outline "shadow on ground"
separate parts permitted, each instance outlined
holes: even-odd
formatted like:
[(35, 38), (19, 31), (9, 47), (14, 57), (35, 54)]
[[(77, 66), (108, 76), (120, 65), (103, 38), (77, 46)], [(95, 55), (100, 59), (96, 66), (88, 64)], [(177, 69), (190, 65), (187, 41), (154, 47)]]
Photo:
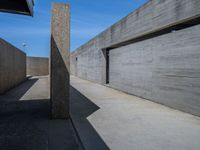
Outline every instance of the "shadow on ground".
[(3, 150), (76, 150), (80, 149), (77, 141), (76, 136), (71, 123), (69, 120), (49, 120), (49, 99), (27, 100), (20, 101), (20, 99), (35, 83), (40, 81), (37, 79), (30, 79), (25, 82), (19, 86), (8, 92), (4, 95), (0, 96), (0, 149)]
[(95, 112), (99, 109), (101, 109), (99, 107), (87, 98), (74, 88), (71, 85), (70, 90), (70, 113), (73, 123), (76, 128), (78, 134), (82, 143), (83, 147), (88, 150), (106, 150), (110, 149), (108, 147), (87, 119), (88, 115), (89, 116)]

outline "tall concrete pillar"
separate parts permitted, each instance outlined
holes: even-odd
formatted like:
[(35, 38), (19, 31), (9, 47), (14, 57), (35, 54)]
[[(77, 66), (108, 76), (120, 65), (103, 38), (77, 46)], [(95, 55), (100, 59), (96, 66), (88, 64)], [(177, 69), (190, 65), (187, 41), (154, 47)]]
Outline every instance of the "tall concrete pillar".
[(50, 67), (51, 97), (51, 115), (52, 119), (67, 119), (69, 116), (69, 90), (70, 86), (69, 82), (70, 78), (69, 76), (70, 72), (70, 54), (69, 50), (70, 46), (70, 10), (69, 5), (57, 3), (53, 3), (52, 17), (51, 24), (51, 50), (50, 63), (51, 67)]

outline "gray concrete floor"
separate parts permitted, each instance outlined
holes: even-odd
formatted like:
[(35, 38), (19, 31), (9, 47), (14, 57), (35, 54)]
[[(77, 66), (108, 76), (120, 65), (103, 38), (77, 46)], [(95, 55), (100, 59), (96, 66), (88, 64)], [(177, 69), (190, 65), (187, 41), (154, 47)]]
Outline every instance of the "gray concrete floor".
[[(108, 148), (115, 150), (200, 150), (200, 118), (195, 116), (154, 103), (141, 98), (126, 94), (122, 92), (84, 80), (71, 76), (71, 115), (74, 123), (85, 148), (93, 149), (97, 143), (95, 150), (100, 149), (109, 149)], [(98, 147), (104, 145), (100, 148)]]
[(35, 77), (28, 80), (5, 94), (0, 96), (0, 150), (76, 150), (81, 149), (71, 122), (70, 120), (50, 120), (49, 113), (49, 84), (48, 77)]

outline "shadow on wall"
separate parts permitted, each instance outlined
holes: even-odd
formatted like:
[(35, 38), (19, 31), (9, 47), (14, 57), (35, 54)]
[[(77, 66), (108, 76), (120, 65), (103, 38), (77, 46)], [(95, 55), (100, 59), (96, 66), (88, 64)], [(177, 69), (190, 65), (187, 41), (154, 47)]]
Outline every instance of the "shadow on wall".
[(51, 89), (50, 95), (51, 99), (51, 102), (52, 118), (60, 118), (60, 119), (69, 117), (69, 79), (70, 81), (69, 72), (69, 62), (67, 62), (69, 57), (68, 56), (68, 51), (62, 51), (62, 48), (58, 46), (52, 34), (51, 39), (51, 61), (50, 65), (51, 67), (50, 71)]
[(83, 95), (81, 93), (71, 86), (70, 89), (70, 115), (72, 119), (74, 125), (76, 129), (81, 141), (84, 148), (90, 150), (106, 150), (110, 149), (108, 147), (98, 134), (97, 132), (86, 118), (95, 112), (100, 108)]
[(75, 139), (75, 133), (73, 132), (73, 128), (69, 120), (49, 120), (49, 99), (29, 100), (19, 100), (39, 79), (30, 79), (25, 82), (19, 86), (12, 90), (11, 90), (4, 95), (0, 96), (0, 149), (3, 150), (45, 150), (43, 149), (58, 150), (67, 149), (74, 150), (78, 150), (79, 148)]

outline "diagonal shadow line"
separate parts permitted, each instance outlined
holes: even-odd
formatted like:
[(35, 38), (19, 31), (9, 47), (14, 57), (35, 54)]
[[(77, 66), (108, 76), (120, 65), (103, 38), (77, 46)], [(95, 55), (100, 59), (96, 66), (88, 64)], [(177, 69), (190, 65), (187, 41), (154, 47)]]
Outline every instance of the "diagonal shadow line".
[(17, 86), (8, 91), (4, 94), (0, 95), (0, 104), (6, 97), (6, 101), (8, 101), (8, 99), (13, 101), (17, 101), (18, 100), (32, 87), (38, 80), (37, 78), (32, 78), (30, 79), (30, 78), (28, 79)]
[(50, 79), (50, 94), (51, 100), (50, 98), (50, 103), (52, 118), (61, 118), (59, 119), (67, 118), (68, 115), (69, 117), (69, 98), (68, 100), (69, 94), (69, 82), (70, 78), (69, 75), (69, 71), (67, 67), (68, 63), (66, 59), (68, 59), (67, 52), (67, 50), (64, 52), (60, 49), (59, 48), (52, 34), (51, 36), (51, 48), (52, 46), (51, 53), (51, 60)]
[(20, 98), (35, 84), (38, 80), (38, 78), (33, 78), (25, 81), (19, 85), (0, 96), (0, 116), (2, 117), (10, 114), (14, 114), (19, 112), (22, 111), (21, 106), (19, 105), (23, 105), (22, 101), (20, 101)]
[(72, 121), (77, 131), (77, 135), (78, 134), (84, 148), (88, 150), (109, 150), (109, 148), (99, 135), (95, 129), (90, 123), (87, 119), (88, 115), (89, 116), (101, 108), (99, 107), (87, 98), (74, 88), (71, 85), (70, 87), (70, 113)]
[[(76, 135), (70, 120), (49, 120), (49, 107), (50, 99), (45, 99), (31, 100), (27, 99), (22, 101), (19, 100), (24, 93), (38, 80), (36, 79), (30, 79), (14, 89), (8, 92), (7, 94), (0, 97), (0, 150), (42, 150), (46, 149), (53, 150), (61, 150), (65, 149), (76, 150), (80, 150), (79, 145), (76, 140)], [(2, 105), (3, 102), (6, 105)]]

